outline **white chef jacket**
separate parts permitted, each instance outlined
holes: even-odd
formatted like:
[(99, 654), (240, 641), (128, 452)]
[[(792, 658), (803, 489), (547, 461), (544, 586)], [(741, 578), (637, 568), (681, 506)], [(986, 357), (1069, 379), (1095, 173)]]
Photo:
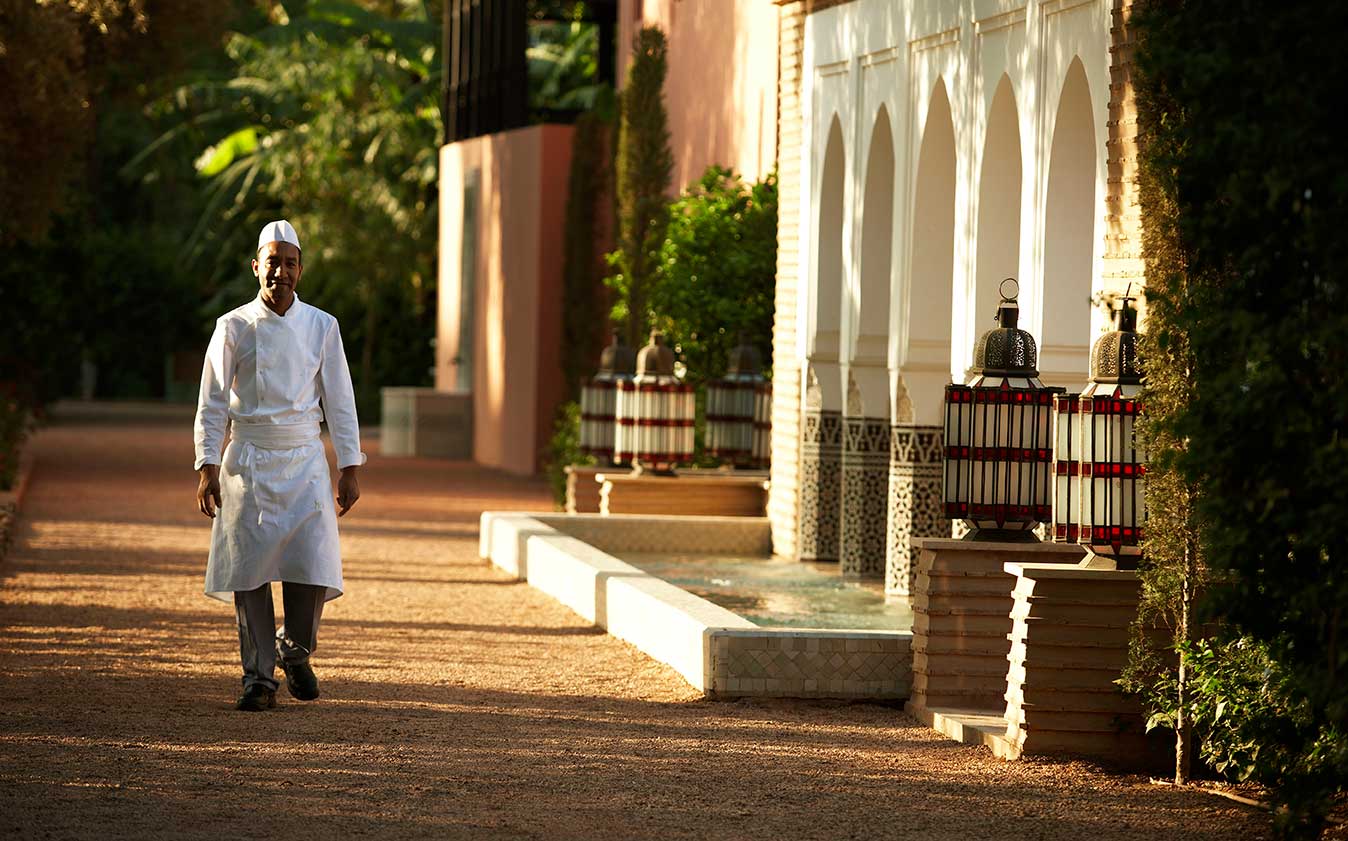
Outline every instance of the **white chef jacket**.
[[(259, 297), (219, 318), (205, 358), (195, 425), (195, 465), (220, 464), (221, 505), (213, 522), (205, 589), (208, 595), (228, 602), (235, 591), (251, 590), (275, 580), (327, 586), (329, 600), (342, 594), (343, 584), (331, 480), (318, 426), (326, 417), (339, 468), (363, 464), (353, 387), (336, 318), (295, 298), (284, 317), (270, 310)], [(227, 422), (231, 440), (221, 452)]]

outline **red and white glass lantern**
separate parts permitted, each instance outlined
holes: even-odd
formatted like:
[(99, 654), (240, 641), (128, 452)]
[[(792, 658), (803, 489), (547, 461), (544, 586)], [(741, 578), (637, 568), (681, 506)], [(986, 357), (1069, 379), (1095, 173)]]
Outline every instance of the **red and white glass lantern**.
[(1091, 354), (1091, 382), (1080, 395), (1063, 394), (1054, 402), (1057, 421), (1055, 449), (1054, 541), (1079, 543), (1095, 554), (1111, 557), (1122, 567), (1133, 567), (1140, 554), (1146, 516), (1144, 493), (1146, 454), (1136, 438), (1135, 424), (1143, 409), (1138, 397), (1141, 390), (1141, 375), (1137, 359), (1136, 311), (1130, 306), (1131, 298), (1125, 297), (1116, 315), (1116, 329), (1099, 338)]
[(737, 468), (760, 469), (768, 468), (771, 425), (771, 385), (761, 373), (761, 357), (758, 351), (741, 338), (741, 343), (731, 352), (726, 376), (708, 383), (706, 394), (706, 453)]
[(965, 539), (1033, 541), (1037, 524), (1050, 521), (1052, 506), (1052, 426), (1053, 396), (1063, 390), (1044, 386), (1039, 380), (1036, 343), (1030, 333), (1018, 328), (1017, 283), (1009, 278), (1002, 283), (1002, 299), (997, 315), (999, 326), (984, 333), (975, 346), (973, 376), (967, 385), (946, 386), (944, 436), (944, 504), (947, 518), (963, 521), (970, 531)]
[(685, 384), (674, 375), (674, 354), (665, 344), (663, 334), (652, 331), (650, 343), (638, 353), (635, 379), (618, 382), (616, 408), (615, 461), (631, 464), (638, 469), (650, 468), (657, 472), (668, 472), (678, 465), (691, 461), (694, 449), (695, 396), (693, 387)]
[(605, 465), (615, 463), (616, 407), (619, 382), (631, 379), (635, 373), (636, 353), (621, 340), (615, 330), (611, 343), (602, 351), (600, 368), (594, 377), (583, 380), (581, 392), (580, 450)]

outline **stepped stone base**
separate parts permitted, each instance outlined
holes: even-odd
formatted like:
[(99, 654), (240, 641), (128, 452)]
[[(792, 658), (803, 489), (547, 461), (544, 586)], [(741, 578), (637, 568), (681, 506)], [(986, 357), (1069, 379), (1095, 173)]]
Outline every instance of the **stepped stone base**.
[(599, 488), (599, 513), (610, 514), (762, 517), (766, 516), (767, 482), (762, 475), (742, 475), (730, 473), (722, 475), (686, 475), (664, 476), (610, 471), (594, 476)]
[(1079, 547), (1062, 544), (1012, 544), (928, 538), (915, 541), (920, 549), (915, 583), (913, 641), (914, 673), (911, 705), (917, 710), (943, 708), (974, 710), (997, 716), (1005, 709), (1007, 663), (1015, 578), (1003, 568), (1009, 562), (1073, 565), (1082, 559), (1084, 553)]
[[(983, 744), (1003, 759), (1056, 754), (1090, 757), (1130, 769), (1163, 767), (1170, 761), (1170, 738), (1145, 734), (1145, 718), (1137, 699), (1123, 695), (1115, 684), (1126, 662), (1132, 622), (1137, 613), (1140, 584), (1135, 572), (1119, 571), (1097, 558), (1075, 564), (1028, 561), (1004, 563), (1011, 606), (1004, 620), (997, 617), (988, 589), (993, 578), (969, 555), (961, 555), (938, 545), (919, 573), (920, 592), (929, 604), (947, 605), (947, 614), (917, 613), (913, 643), (914, 685), (907, 711), (923, 723), (964, 744)], [(1000, 687), (1002, 708), (993, 708), (992, 692)], [(996, 675), (994, 649), (1001, 650), (1002, 673)], [(1007, 628), (999, 643), (994, 627)]]
[(1145, 735), (1145, 716), (1137, 699), (1122, 694), (1115, 683), (1127, 661), (1131, 624), (1136, 616), (1142, 586), (1135, 572), (1100, 568), (1066, 567), (1036, 563), (1006, 563), (1005, 570), (1016, 577), (1005, 699), (1006, 742), (1015, 754), (1067, 754), (1091, 756), (1129, 767), (1143, 767), (1164, 761), (1169, 740)]

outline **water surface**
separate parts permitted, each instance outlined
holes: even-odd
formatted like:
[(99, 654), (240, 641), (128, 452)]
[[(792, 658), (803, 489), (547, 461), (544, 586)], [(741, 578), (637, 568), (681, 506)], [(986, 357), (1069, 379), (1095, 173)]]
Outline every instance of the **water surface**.
[(883, 582), (843, 579), (837, 563), (800, 562), (784, 558), (713, 556), (661, 553), (624, 553), (621, 559), (644, 571), (725, 608), (762, 627), (846, 629), (909, 631), (913, 623), (909, 598), (884, 595)]

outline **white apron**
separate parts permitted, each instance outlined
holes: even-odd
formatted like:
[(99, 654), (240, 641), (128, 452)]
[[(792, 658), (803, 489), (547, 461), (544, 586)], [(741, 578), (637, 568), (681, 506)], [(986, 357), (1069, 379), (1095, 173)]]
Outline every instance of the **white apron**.
[(336, 514), (330, 474), (317, 422), (284, 424), (234, 422), (230, 423), (232, 438), (223, 455), (220, 474), (221, 505), (212, 524), (212, 541), (206, 573), (206, 595), (232, 603), (234, 592), (252, 590), (275, 580), (326, 586), (328, 601), (342, 595), (343, 586)]

